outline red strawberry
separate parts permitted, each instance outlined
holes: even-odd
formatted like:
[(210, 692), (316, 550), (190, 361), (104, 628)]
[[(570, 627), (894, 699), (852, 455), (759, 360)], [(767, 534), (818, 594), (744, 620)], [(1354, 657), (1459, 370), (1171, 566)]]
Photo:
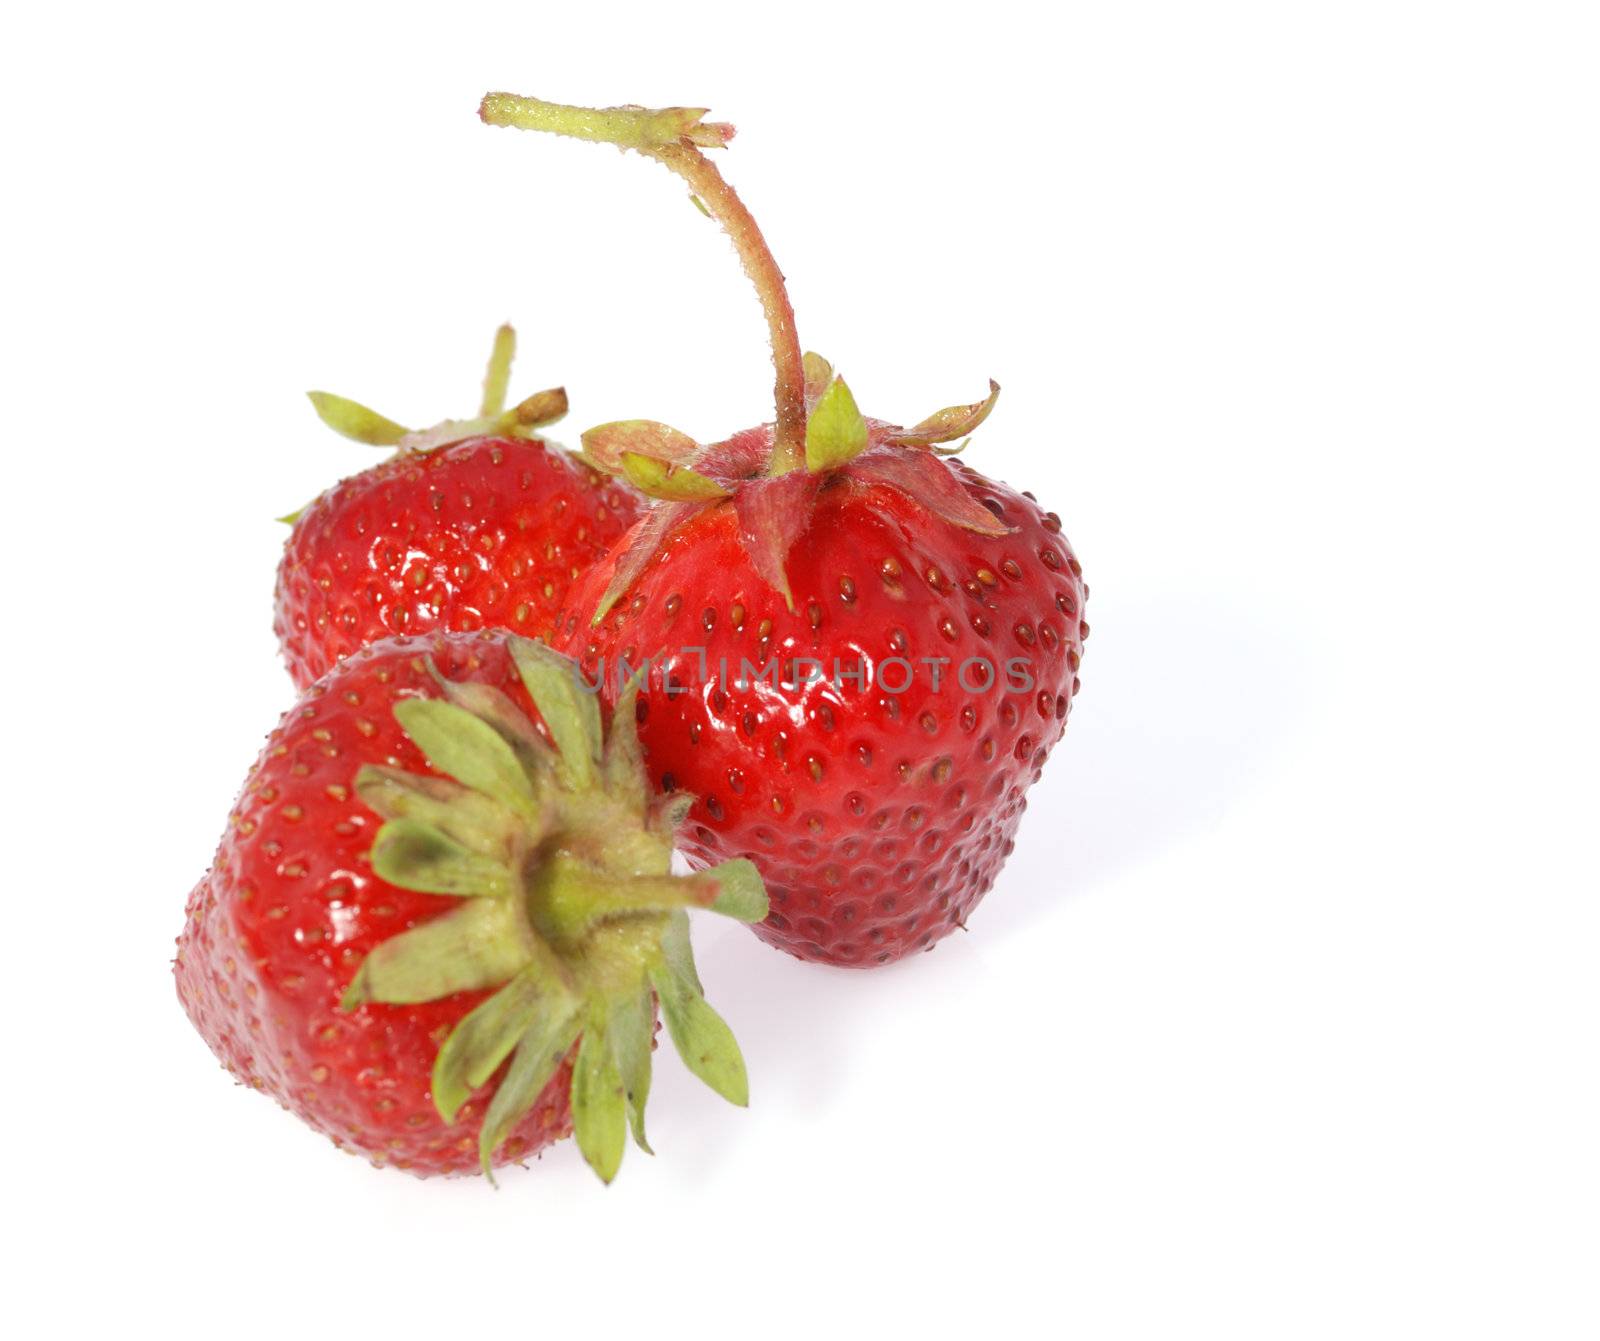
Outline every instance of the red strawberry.
[(418, 1174), (463, 1172), (529, 1156), (573, 1130), (589, 1163), (608, 1182), (619, 1162), (628, 1125), (642, 1148), (656, 999), (688, 1067), (732, 1102), (746, 1102), (745, 1067), (727, 1027), (703, 999), (692, 961), (685, 908), (709, 907), (750, 921), (767, 911), (758, 875), (744, 862), (691, 878), (668, 875), (673, 834), (685, 802), (653, 800), (641, 768), (632, 693), (625, 693), (604, 743), (597, 698), (583, 691), (570, 662), (539, 645), (498, 632), (389, 639), (350, 656), (311, 688), (271, 734), (241, 793), (211, 870), (190, 896), (176, 967), (178, 994), (195, 1025), (235, 1078), (269, 1094), (340, 1145)]
[(620, 665), (653, 664), (641, 733), (653, 781), (697, 796), (685, 849), (697, 864), (748, 855), (765, 873), (773, 911), (757, 933), (803, 958), (867, 967), (931, 945), (965, 920), (1008, 857), (1026, 793), (1065, 726), (1087, 627), (1081, 620), (1087, 587), (1054, 513), (944, 456), (943, 445), (973, 432), (997, 398), (944, 410), (910, 429), (862, 417), (847, 386), (819, 356), (801, 354), (781, 276), (754, 222), (703, 153), (733, 134), (692, 109), (586, 111), (494, 93), (482, 105), (486, 122), (612, 141), (665, 163), (730, 232), (767, 312), (777, 373), (775, 423), (706, 447), (662, 424), (629, 420), (584, 434), (585, 455), (662, 501), (574, 594), (563, 646), (613, 684)]
[(319, 391), (310, 397), (324, 421), (349, 438), (397, 449), (391, 458), (340, 483), (297, 514), (277, 575), (275, 628), (294, 683), (302, 689), (356, 649), (394, 634), (501, 627), (529, 636), (548, 636), (560, 617), (569, 587), (625, 530), (641, 508), (637, 494), (533, 434), (567, 412), (563, 389), (540, 392), (507, 411), (504, 404), (514, 337), (509, 325), (497, 334), (479, 417), (413, 433), (356, 403)]

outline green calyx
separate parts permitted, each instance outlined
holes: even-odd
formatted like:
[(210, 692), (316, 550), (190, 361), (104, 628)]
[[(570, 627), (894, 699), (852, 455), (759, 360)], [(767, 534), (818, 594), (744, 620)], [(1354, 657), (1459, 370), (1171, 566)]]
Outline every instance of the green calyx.
[(368, 765), (355, 778), (358, 795), (385, 820), (369, 853), (374, 873), (392, 885), (459, 899), (457, 906), (382, 943), (363, 961), (340, 1003), (344, 1009), (434, 1001), (460, 992), (498, 989), (463, 1017), (441, 1046), (432, 1073), (433, 1101), (447, 1122), (505, 1065), (481, 1123), (479, 1146), (483, 1170), (576, 1046), (570, 1095), (575, 1135), (586, 1160), (607, 1183), (617, 1171), (628, 1131), (643, 1150), (656, 1002), (684, 1064), (720, 1095), (741, 1106), (749, 1099), (743, 1059), (727, 1025), (705, 1001), (690, 949), (687, 911), (702, 908), (749, 922), (766, 917), (767, 897), (753, 864), (739, 859), (688, 877), (670, 874), (673, 832), (685, 813), (682, 797), (653, 798), (643, 770), (635, 720), (638, 680), (621, 694), (607, 734), (597, 704), (572, 663), (539, 643), (513, 638), (510, 649), (545, 733), (504, 692), (487, 685), (438, 679), (441, 698), (402, 700), (394, 715), (435, 771), (424, 775)]
[(594, 469), (626, 479), (639, 491), (654, 499), (676, 502), (707, 502), (730, 496), (732, 490), (687, 465), (705, 452), (704, 447), (685, 433), (655, 421), (631, 420), (598, 425), (581, 434), (582, 456)]
[(811, 409), (806, 426), (805, 468), (812, 473), (826, 472), (845, 464), (866, 450), (869, 440), (868, 426), (844, 380), (836, 377), (828, 384)]
[[(599, 425), (581, 434), (582, 456), (594, 469), (628, 480), (640, 493), (665, 502), (708, 503), (733, 496), (744, 481), (722, 473), (718, 447), (708, 448), (672, 426), (649, 420), (626, 420)], [(827, 474), (849, 465), (874, 445), (873, 431), (845, 381), (820, 354), (803, 354), (806, 416), (802, 467), (812, 475)], [(875, 440), (885, 446), (946, 456), (960, 453), (972, 433), (984, 422), (998, 398), (999, 386), (991, 380), (989, 395), (981, 402), (944, 408), (910, 428), (882, 425)], [(789, 473), (773, 464), (766, 476)], [(956, 447), (946, 445), (960, 438)]]
[(321, 421), (344, 437), (368, 445), (396, 448), (400, 453), (429, 451), (474, 436), (535, 437), (538, 430), (563, 418), (569, 406), (564, 388), (542, 390), (507, 409), (506, 404), (511, 366), (515, 352), (515, 333), (509, 323), (498, 328), (487, 368), (478, 415), (468, 419), (446, 420), (428, 429), (412, 430), (355, 401), (322, 390), (307, 393)]

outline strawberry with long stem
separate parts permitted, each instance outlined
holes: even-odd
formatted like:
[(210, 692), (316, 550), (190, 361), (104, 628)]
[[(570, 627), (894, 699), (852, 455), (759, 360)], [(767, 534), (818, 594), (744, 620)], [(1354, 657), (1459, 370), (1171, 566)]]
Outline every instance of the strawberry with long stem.
[(704, 109), (577, 108), (496, 92), (479, 109), (486, 123), (614, 144), (660, 162), (687, 182), (700, 206), (727, 230), (765, 311), (774, 365), (774, 421), (708, 445), (654, 420), (605, 424), (582, 435), (586, 457), (658, 501), (573, 595), (563, 644), (595, 671), (604, 663), (655, 664), (640, 734), (657, 785), (696, 795), (686, 850), (700, 864), (746, 855), (762, 865), (773, 907), (759, 934), (803, 957), (859, 966), (886, 962), (960, 927), (1009, 854), (1026, 792), (1065, 726), (1087, 626), (1081, 619), (1087, 588), (1057, 519), (1032, 499), (948, 459), (987, 418), (999, 393), (940, 411), (910, 428), (866, 417), (825, 359), (802, 351), (780, 270), (755, 222), (704, 151), (726, 146), (734, 128), (705, 120)]

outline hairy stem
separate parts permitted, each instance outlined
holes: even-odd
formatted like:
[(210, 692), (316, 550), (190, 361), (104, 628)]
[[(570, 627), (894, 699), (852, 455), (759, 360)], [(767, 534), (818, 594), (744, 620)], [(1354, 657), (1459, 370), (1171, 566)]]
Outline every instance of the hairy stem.
[(721, 147), (733, 136), (731, 125), (703, 122), (703, 109), (579, 108), (503, 93), (486, 95), (479, 114), (487, 124), (543, 131), (633, 149), (664, 164), (688, 183), (696, 198), (728, 234), (759, 297), (767, 321), (775, 374), (774, 396), (776, 422), (771, 474), (782, 474), (804, 466), (806, 416), (802, 356), (792, 308), (782, 274), (754, 218), (700, 147)]

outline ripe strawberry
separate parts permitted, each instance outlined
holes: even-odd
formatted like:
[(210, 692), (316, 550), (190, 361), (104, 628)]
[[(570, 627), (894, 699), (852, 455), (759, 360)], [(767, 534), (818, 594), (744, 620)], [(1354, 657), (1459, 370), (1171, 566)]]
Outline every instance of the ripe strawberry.
[(353, 402), (318, 391), (310, 396), (323, 421), (354, 440), (397, 449), (391, 458), (338, 484), (297, 514), (277, 573), (275, 630), (295, 685), (303, 689), (340, 659), (371, 642), (396, 634), (503, 627), (528, 636), (547, 637), (558, 621), (569, 587), (625, 530), (640, 510), (640, 499), (628, 485), (608, 479), (533, 432), (566, 414), (566, 393), (559, 388), (538, 393), (508, 411), (503, 408), (515, 336), (508, 325), (497, 334), (479, 417), (415, 433)]
[(585, 455), (661, 501), (574, 594), (561, 645), (610, 683), (622, 666), (652, 665), (640, 730), (652, 778), (667, 792), (684, 789), (697, 797), (684, 849), (696, 864), (749, 856), (765, 874), (773, 910), (757, 934), (803, 958), (869, 967), (931, 945), (965, 920), (1009, 855), (1026, 793), (1065, 726), (1087, 627), (1081, 620), (1087, 588), (1057, 519), (1031, 499), (950, 460), (943, 445), (969, 434), (987, 418), (996, 398), (943, 410), (909, 429), (864, 417), (825, 359), (801, 352), (780, 273), (753, 220), (699, 148), (725, 145), (733, 128), (704, 122), (698, 109), (586, 111), (495, 93), (482, 106), (485, 121), (611, 141), (667, 164), (730, 233), (767, 311), (776, 368), (776, 422), (705, 448), (678, 431), (646, 420), (606, 425), (584, 434)]
[(758, 875), (742, 861), (696, 877), (669, 876), (672, 836), (686, 802), (653, 799), (640, 764), (633, 692), (624, 692), (604, 743), (598, 701), (575, 680), (572, 664), (541, 645), (495, 632), (388, 639), (352, 655), (314, 685), (271, 734), (238, 799), (211, 869), (190, 896), (176, 967), (178, 995), (196, 1027), (237, 1080), (266, 1092), (340, 1145), (418, 1174), (464, 1172), (530, 1156), (574, 1129), (585, 1157), (606, 1182), (616, 1171), (629, 1125), (642, 1149), (657, 999), (685, 1064), (731, 1102), (746, 1102), (745, 1068), (728, 1028), (704, 1001), (691, 957), (685, 908), (708, 907), (750, 921), (767, 911)]

